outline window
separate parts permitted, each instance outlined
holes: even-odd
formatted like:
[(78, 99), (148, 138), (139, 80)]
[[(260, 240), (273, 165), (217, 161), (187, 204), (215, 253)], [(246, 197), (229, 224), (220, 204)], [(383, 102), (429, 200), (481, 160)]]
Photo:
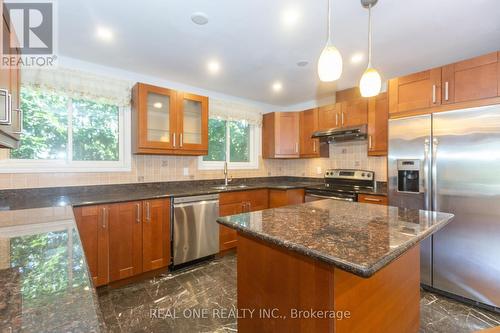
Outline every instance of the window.
[(222, 169), (227, 156), (229, 167), (235, 169), (258, 168), (258, 150), (260, 137), (259, 136), (260, 132), (257, 127), (249, 124), (245, 121), (234, 121), (218, 119), (209, 119), (209, 128), (208, 132), (209, 138), (208, 151), (208, 155), (200, 157), (199, 169)]
[(24, 114), (23, 129), (19, 148), (12, 150), (10, 154), (10, 159), (3, 162), (2, 170), (11, 169), (5, 172), (82, 171), (124, 171), (130, 169), (130, 149), (126, 141), (129, 136), (126, 129), (129, 125), (129, 112), (115, 105), (84, 99), (73, 98), (44, 91), (40, 89), (28, 87), (22, 87), (20, 92), (21, 108)]

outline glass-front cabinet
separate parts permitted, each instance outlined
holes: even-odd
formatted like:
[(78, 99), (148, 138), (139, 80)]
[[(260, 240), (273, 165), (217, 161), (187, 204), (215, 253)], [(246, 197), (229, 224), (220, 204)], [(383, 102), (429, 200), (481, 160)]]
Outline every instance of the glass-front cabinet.
[(205, 155), (208, 150), (208, 97), (190, 94), (150, 85), (139, 83), (133, 89), (132, 96), (133, 132), (133, 147), (134, 153), (141, 154), (190, 155)]

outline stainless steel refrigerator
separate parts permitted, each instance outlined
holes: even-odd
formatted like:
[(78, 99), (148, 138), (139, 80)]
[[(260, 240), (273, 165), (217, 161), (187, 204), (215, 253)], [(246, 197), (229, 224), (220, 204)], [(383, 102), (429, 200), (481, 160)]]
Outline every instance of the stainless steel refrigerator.
[(491, 306), (500, 307), (500, 105), (495, 105), (392, 120), (389, 121), (388, 185), (389, 195), (389, 203), (396, 206), (425, 209), (453, 213), (456, 217), (452, 222), (421, 245), (421, 282), (426, 285)]

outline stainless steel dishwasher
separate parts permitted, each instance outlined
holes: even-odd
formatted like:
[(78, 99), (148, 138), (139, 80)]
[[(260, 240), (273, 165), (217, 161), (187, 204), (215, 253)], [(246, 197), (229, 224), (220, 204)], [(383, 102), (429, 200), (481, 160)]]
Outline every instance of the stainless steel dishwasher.
[(219, 213), (219, 195), (204, 195), (202, 196), (194, 196), (174, 198), (173, 237), (173, 262), (174, 266), (186, 263), (194, 260), (213, 255), (219, 252), (219, 228), (216, 220)]

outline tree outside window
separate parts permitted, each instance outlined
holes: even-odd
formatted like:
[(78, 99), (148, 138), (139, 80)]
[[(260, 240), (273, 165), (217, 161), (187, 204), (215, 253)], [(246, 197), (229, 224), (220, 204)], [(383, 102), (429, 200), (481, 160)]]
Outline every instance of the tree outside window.
[(203, 157), (203, 161), (225, 161), (227, 156), (228, 162), (250, 162), (251, 157), (250, 150), (250, 125), (244, 121), (231, 121), (216, 119), (209, 119), (209, 128), (208, 132), (209, 140), (208, 155)]

